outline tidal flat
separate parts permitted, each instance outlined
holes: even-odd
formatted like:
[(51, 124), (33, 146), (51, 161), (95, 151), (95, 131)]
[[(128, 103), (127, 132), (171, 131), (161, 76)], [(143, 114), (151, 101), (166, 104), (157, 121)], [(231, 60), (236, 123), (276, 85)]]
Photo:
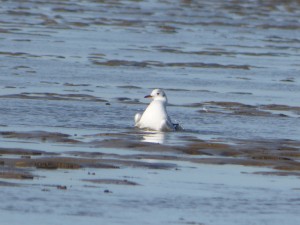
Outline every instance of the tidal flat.
[[(5, 1), (0, 4), (0, 182), (0, 225), (121, 224), (138, 224), (256, 225), (291, 225), (300, 224), (299, 212), (300, 208), (300, 105), (299, 54), (300, 46), (299, 31), (300, 6), (299, 1), (207, 1), (165, 1), (157, 0), (125, 1), (68, 0), (62, 1), (28, 0), (22, 1)], [(143, 111), (149, 103), (144, 97), (157, 87), (164, 89), (169, 99), (168, 111), (173, 121), (181, 124), (184, 129), (179, 132), (157, 132), (135, 129), (133, 120), (135, 113)]]

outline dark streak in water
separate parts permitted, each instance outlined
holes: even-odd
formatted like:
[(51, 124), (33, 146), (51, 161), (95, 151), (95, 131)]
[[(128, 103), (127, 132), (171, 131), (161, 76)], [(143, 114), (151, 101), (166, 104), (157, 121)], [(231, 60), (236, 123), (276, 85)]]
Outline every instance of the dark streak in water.
[(67, 83), (62, 84), (65, 86), (72, 87), (83, 87), (92, 86), (89, 84), (81, 84)]
[(106, 184), (123, 185), (127, 185), (134, 186), (139, 185), (138, 183), (130, 181), (125, 179), (125, 180), (109, 179), (84, 179), (83, 181), (89, 182), (97, 184)]
[(0, 55), (12, 56), (21, 57), (39, 57), (37, 56), (26, 53), (22, 52), (2, 52), (4, 51), (0, 52)]
[(124, 97), (120, 97), (116, 98), (117, 100), (117, 101), (128, 104), (140, 104), (140, 101), (137, 99), (132, 99)]
[[(6, 131), (2, 131), (1, 133), (0, 131), (0, 135), (6, 138), (22, 139), (33, 140), (38, 140), (42, 142), (50, 141), (51, 142), (72, 143), (79, 143), (79, 141), (70, 138), (70, 135), (65, 134), (61, 133), (53, 132), (40, 131), (24, 132), (17, 132), (11, 131), (13, 132)], [(18, 151), (21, 151), (19, 148)], [(17, 150), (16, 148), (15, 151)]]
[(121, 85), (123, 86), (118, 86), (119, 88), (130, 89), (141, 89), (141, 87), (130, 85)]
[(67, 94), (47, 93), (24, 93), (26, 92), (19, 94), (4, 95), (0, 96), (0, 98), (8, 98), (27, 99), (47, 100), (61, 100), (78, 101), (82, 101), (101, 102), (106, 102), (108, 101), (101, 98), (90, 95), (84, 94)]
[[(235, 57), (240, 55), (249, 56), (260, 57), (271, 56), (276, 57), (281, 56), (286, 57), (290, 55), (288, 54), (282, 53), (266, 52), (262, 53), (252, 52), (246, 52), (226, 51), (222, 51), (218, 50), (214, 51), (185, 51), (174, 49), (163, 47), (159, 47), (158, 50), (162, 52), (172, 53), (177, 54), (188, 54), (195, 55), (214, 56), (224, 56)], [(239, 46), (242, 47), (244, 46)]]
[[(271, 116), (288, 117), (287, 115), (283, 114), (273, 114), (277, 111), (282, 111), (291, 112), (299, 115), (300, 113), (300, 107), (296, 107), (284, 105), (278, 105), (274, 104), (268, 105), (249, 105), (236, 102), (215, 102), (211, 101), (213, 102), (194, 103), (186, 105), (182, 105), (185, 107), (200, 108), (204, 108), (202, 107), (208, 108), (205, 110), (201, 109), (200, 111), (201, 113), (205, 111), (208, 113), (224, 113), (237, 115), (252, 116)], [(238, 94), (244, 94), (248, 95), (248, 93), (235, 93)]]
[(138, 61), (118, 60), (110, 60), (103, 62), (97, 61), (93, 61), (94, 64), (104, 66), (110, 66), (114, 67), (121, 66), (144, 67), (181, 67), (186, 68), (184, 67), (199, 68), (208, 68), (227, 69), (236, 69), (249, 70), (249, 69), (254, 66), (246, 65), (224, 65), (215, 63), (211, 63), (191, 62), (182, 62), (166, 63), (155, 61)]

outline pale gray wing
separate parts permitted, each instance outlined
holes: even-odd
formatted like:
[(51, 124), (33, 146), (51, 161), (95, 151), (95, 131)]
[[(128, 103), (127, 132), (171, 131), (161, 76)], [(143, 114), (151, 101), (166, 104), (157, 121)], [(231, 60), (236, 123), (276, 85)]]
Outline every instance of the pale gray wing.
[(159, 130), (164, 131), (173, 131), (175, 130), (173, 124), (169, 121), (171, 120), (163, 120), (161, 123), (161, 129)]

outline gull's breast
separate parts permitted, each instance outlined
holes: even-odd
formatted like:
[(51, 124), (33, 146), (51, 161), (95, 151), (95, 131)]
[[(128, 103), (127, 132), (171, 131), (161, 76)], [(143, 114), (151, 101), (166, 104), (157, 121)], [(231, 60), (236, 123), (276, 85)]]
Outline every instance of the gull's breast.
[(158, 101), (152, 101), (145, 111), (142, 116), (139, 122), (141, 128), (148, 128), (156, 130), (160, 130), (161, 126), (163, 120), (168, 120), (168, 116), (165, 107), (164, 102)]

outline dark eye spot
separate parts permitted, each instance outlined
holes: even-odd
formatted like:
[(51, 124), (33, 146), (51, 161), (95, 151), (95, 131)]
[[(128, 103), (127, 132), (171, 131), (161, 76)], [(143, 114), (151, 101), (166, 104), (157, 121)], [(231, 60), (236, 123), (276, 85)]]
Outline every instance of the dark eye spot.
[(160, 93), (157, 93), (158, 96)]

